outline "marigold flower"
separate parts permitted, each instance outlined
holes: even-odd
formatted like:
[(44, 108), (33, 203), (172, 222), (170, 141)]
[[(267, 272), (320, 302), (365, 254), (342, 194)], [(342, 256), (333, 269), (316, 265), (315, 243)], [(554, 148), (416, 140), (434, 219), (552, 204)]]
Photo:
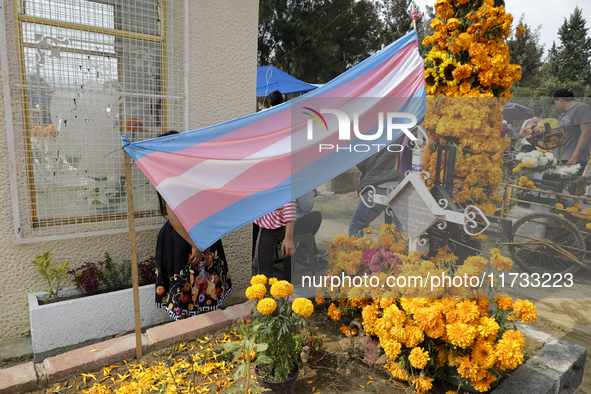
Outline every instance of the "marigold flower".
[(269, 278), (268, 280), (268, 284), (271, 285), (275, 284), (277, 281), (278, 283), (278, 279), (274, 277), (273, 278)]
[(266, 276), (261, 274), (262, 275), (257, 275), (252, 277), (250, 282), (252, 286), (253, 285), (258, 284), (263, 284), (263, 285), (267, 284), (267, 278)]
[(537, 312), (536, 308), (529, 300), (525, 300), (517, 299), (514, 304), (513, 309), (517, 318), (519, 318), (522, 322), (526, 323), (530, 323), (537, 319)]
[(499, 309), (504, 310), (511, 310), (513, 307), (513, 301), (511, 297), (508, 294), (504, 293), (498, 293), (494, 296), (494, 300), (497, 304)]
[(251, 286), (246, 289), (245, 294), (248, 299), (253, 300), (257, 300), (263, 298), (267, 291), (265, 285), (260, 283)]
[(455, 322), (457, 323), (449, 324), (446, 326), (448, 342), (461, 348), (467, 348), (473, 343), (477, 333), (476, 327), (460, 322)]
[(432, 383), (434, 379), (427, 377), (423, 377), (419, 376), (419, 377), (412, 379), (411, 381), (414, 386), (416, 392), (420, 394), (426, 393), (433, 388), (433, 384)]
[(312, 303), (309, 299), (303, 298), (298, 298), (293, 301), (292, 306), (292, 310), (299, 315), (306, 317), (308, 317), (313, 313), (314, 309), (314, 307)]
[(274, 298), (264, 298), (258, 302), (257, 305), (257, 311), (264, 315), (268, 315), (273, 313), (277, 308), (277, 304)]
[(284, 280), (282, 280), (275, 283), (271, 286), (270, 292), (271, 296), (278, 298), (283, 298), (287, 297), (293, 293), (293, 289), (291, 284)]
[(430, 358), (429, 353), (421, 347), (416, 347), (412, 349), (408, 358), (409, 361), (413, 367), (419, 369), (423, 369), (426, 365)]
[(337, 321), (338, 320), (344, 315), (344, 311), (342, 311), (336, 307), (334, 303), (331, 303), (327, 312), (333, 321)]

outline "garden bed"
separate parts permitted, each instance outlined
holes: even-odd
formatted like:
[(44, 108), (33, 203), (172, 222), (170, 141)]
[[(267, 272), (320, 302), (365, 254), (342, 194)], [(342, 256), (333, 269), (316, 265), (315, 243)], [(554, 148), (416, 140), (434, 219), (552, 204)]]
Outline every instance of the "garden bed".
[[(198, 392), (216, 392), (217, 388), (226, 386), (231, 379), (234, 369), (231, 359), (218, 354), (214, 358), (212, 350), (221, 348), (223, 342), (229, 340), (237, 340), (234, 329), (230, 327), (206, 336), (174, 345), (145, 355), (141, 360), (120, 361), (98, 371), (90, 371), (30, 392), (30, 394), (39, 394), (48, 392), (77, 393), (94, 388), (96, 393), (105, 392), (127, 384), (141, 374), (147, 388), (152, 387), (152, 391), (158, 392), (163, 388), (171, 374), (177, 378), (182, 375), (182, 381), (199, 388)], [(406, 383), (390, 379), (385, 369), (369, 365), (363, 361), (364, 355), (359, 346), (352, 345), (351, 340), (340, 333), (339, 329), (342, 322), (333, 322), (326, 314), (324, 308), (318, 308), (310, 319), (311, 325), (319, 328), (319, 333), (323, 336), (327, 354), (320, 358), (315, 366), (306, 365), (297, 380), (295, 393), (334, 393), (379, 392), (405, 393)], [(527, 339), (525, 349), (526, 356), (530, 357), (542, 348), (543, 342), (548, 342), (548, 338), (555, 338), (547, 334), (547, 338)], [(430, 393), (443, 394), (449, 390), (455, 390), (454, 385), (438, 383)], [(186, 360), (201, 359), (199, 369), (192, 370)], [(353, 343), (361, 343), (358, 339)], [(138, 373), (133, 377), (134, 371)]]

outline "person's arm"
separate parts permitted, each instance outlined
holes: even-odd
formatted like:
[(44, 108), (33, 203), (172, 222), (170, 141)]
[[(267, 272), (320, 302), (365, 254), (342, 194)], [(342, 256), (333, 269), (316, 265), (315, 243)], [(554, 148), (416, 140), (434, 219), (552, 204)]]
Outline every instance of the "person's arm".
[(284, 257), (288, 257), (292, 255), (294, 251), (293, 238), (293, 229), (295, 222), (296, 221), (291, 221), (286, 224), (286, 228), (285, 235), (284, 239), (282, 243), (282, 252), (284, 256)]
[(312, 191), (305, 194), (297, 199), (297, 202), (301, 211), (305, 214), (309, 213), (313, 210), (315, 193), (316, 192)]
[(292, 201), (283, 207), (283, 211), (284, 219), (287, 221), (285, 234), (281, 249), (284, 257), (289, 257), (294, 253), (293, 236), (293, 232), (296, 219), (295, 201)]
[(170, 223), (175, 231), (186, 241), (191, 245), (192, 249), (191, 254), (189, 258), (189, 263), (193, 264), (201, 261), (202, 256), (202, 252), (198, 249), (193, 241), (172, 209), (166, 204), (167, 215)]
[(575, 149), (569, 160), (567, 161), (566, 165), (571, 166), (577, 164), (579, 155), (582, 153), (591, 137), (591, 123), (585, 123), (580, 125), (581, 134), (578, 141)]

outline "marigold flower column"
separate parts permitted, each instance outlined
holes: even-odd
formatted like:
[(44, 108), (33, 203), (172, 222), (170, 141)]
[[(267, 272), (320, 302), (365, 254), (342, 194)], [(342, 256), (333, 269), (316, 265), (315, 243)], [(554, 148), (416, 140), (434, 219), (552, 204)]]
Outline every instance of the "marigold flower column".
[(513, 18), (511, 14), (506, 14), (504, 6), (495, 7), (493, 0), (474, 1), (462, 0), (438, 0), (434, 6), (437, 11), (436, 18), (430, 22), (436, 33), (423, 39), (423, 45), (435, 45), (425, 59), (425, 75), (428, 98), (428, 106), (424, 126), (429, 133), (430, 145), (425, 151), (423, 165), (430, 174), (435, 174), (437, 146), (441, 144), (453, 144), (458, 146), (455, 174), (456, 180), (463, 184), (463, 189), (455, 195), (461, 203), (471, 199), (487, 214), (493, 214), (496, 208), (493, 202), (501, 199), (500, 195), (493, 194), (502, 179), (503, 154), (511, 139), (499, 137), (502, 126), (502, 107), (512, 95), (509, 91), (513, 83), (521, 78), (521, 67), (509, 63), (509, 53), (505, 40), (509, 35)]

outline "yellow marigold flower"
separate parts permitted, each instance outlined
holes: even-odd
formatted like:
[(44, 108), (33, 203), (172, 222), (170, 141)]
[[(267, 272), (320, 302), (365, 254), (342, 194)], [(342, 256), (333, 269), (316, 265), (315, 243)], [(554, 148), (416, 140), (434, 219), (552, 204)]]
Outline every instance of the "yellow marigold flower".
[(420, 394), (426, 393), (433, 388), (433, 384), (432, 383), (434, 379), (427, 377), (422, 377), (420, 376), (411, 380), (416, 392)]
[(518, 167), (514, 167), (512, 170), (513, 173), (516, 173), (520, 171), (520, 168)]
[(424, 341), (424, 331), (419, 328), (413, 325), (407, 325), (404, 327), (404, 331), (406, 334), (406, 339), (404, 343), (408, 348), (415, 347)]
[(408, 358), (409, 361), (413, 367), (419, 369), (423, 369), (426, 365), (430, 358), (429, 353), (421, 347), (416, 347), (412, 349)]
[(245, 295), (251, 300), (257, 300), (263, 298), (267, 291), (265, 285), (260, 283), (251, 286), (246, 289)]
[(535, 188), (534, 182), (532, 181), (528, 181), (526, 185), (526, 187), (531, 188)]
[(519, 185), (521, 186), (525, 186), (529, 181), (529, 179), (525, 176), (521, 176), (519, 179)]
[(481, 392), (487, 392), (489, 389), (491, 384), (496, 381), (496, 376), (494, 375), (489, 372), (486, 374), (486, 378), (479, 381), (472, 381), (472, 386), (476, 389)]
[(383, 339), (385, 340), (380, 340), (380, 344), (384, 350), (386, 355), (392, 360), (396, 359), (400, 355), (402, 347), (401, 343), (392, 339)]
[(483, 316), (479, 318), (478, 332), (481, 337), (496, 336), (499, 330), (499, 326), (495, 319), (487, 316)]
[(366, 332), (370, 335), (375, 334), (374, 329), (378, 316), (377, 317), (378, 312), (378, 308), (374, 304), (368, 305), (363, 308), (361, 313), (363, 322), (363, 326)]
[(502, 338), (497, 344), (495, 348), (495, 354), (497, 358), (497, 366), (502, 370), (509, 369), (513, 369), (517, 367), (522, 363), (524, 358), (521, 345), (518, 341)]
[(263, 285), (267, 284), (267, 278), (266, 276), (261, 274), (262, 275), (257, 275), (252, 277), (250, 283), (252, 284), (250, 285), (263, 284)]
[(409, 376), (408, 372), (404, 369), (396, 362), (392, 362), (392, 363), (386, 365), (394, 378), (398, 379), (402, 381), (407, 381), (409, 377)]
[(487, 369), (492, 367), (496, 361), (496, 356), (494, 350), (493, 343), (481, 340), (478, 340), (471, 349), (472, 359), (473, 360), (484, 369)]
[(330, 305), (327, 313), (331, 318), (333, 321), (337, 321), (338, 320), (344, 315), (344, 311), (342, 311), (336, 307), (334, 303), (330, 303), (332, 304)]
[(340, 328), (340, 332), (347, 337), (353, 336), (357, 336), (358, 334), (358, 328), (354, 327), (349, 330), (349, 327), (344, 324), (342, 324)]
[(513, 307), (513, 301), (511, 297), (508, 294), (504, 293), (498, 293), (494, 296), (494, 300), (497, 304), (499, 309), (504, 310), (511, 310)]
[(495, 268), (500, 271), (507, 271), (511, 270), (513, 266), (513, 262), (512, 259), (500, 255), (496, 255), (494, 259), (491, 259), (492, 264), (493, 268)]
[(452, 344), (462, 348), (466, 348), (472, 345), (476, 336), (477, 332), (476, 328), (474, 326), (459, 322), (457, 322), (452, 324), (448, 324), (446, 327), (447, 332), (448, 342)]
[(293, 293), (292, 285), (288, 282), (284, 280), (274, 283), (271, 287), (270, 292), (273, 297), (279, 298), (283, 298), (287, 297)]
[(264, 298), (257, 303), (257, 311), (264, 315), (268, 315), (273, 313), (277, 308), (277, 304), (275, 300), (272, 298)]
[(534, 164), (532, 163), (526, 163), (525, 166), (527, 168), (534, 168)]
[[(519, 35), (523, 34), (525, 31), (526, 30), (524, 26), (522, 25), (520, 25), (517, 29), (516, 33)], [(482, 391), (481, 389), (480, 391)], [(484, 391), (486, 391), (485, 389)]]
[(591, 223), (588, 223), (585, 225), (586, 229), (591, 230)]
[(525, 300), (517, 299), (515, 302), (513, 309), (517, 318), (519, 318), (522, 322), (526, 323), (530, 323), (537, 319), (537, 312), (536, 308), (529, 300)]
[(561, 209), (565, 209), (564, 208), (563, 204), (559, 203), (557, 203), (556, 205), (555, 203), (555, 208)]
[(314, 309), (314, 307), (312, 303), (309, 299), (303, 298), (298, 298), (293, 301), (292, 306), (292, 310), (299, 315), (306, 317), (308, 317), (313, 313)]
[(271, 285), (275, 284), (277, 281), (278, 283), (278, 279), (274, 277), (273, 278), (269, 278), (268, 280), (268, 284)]

